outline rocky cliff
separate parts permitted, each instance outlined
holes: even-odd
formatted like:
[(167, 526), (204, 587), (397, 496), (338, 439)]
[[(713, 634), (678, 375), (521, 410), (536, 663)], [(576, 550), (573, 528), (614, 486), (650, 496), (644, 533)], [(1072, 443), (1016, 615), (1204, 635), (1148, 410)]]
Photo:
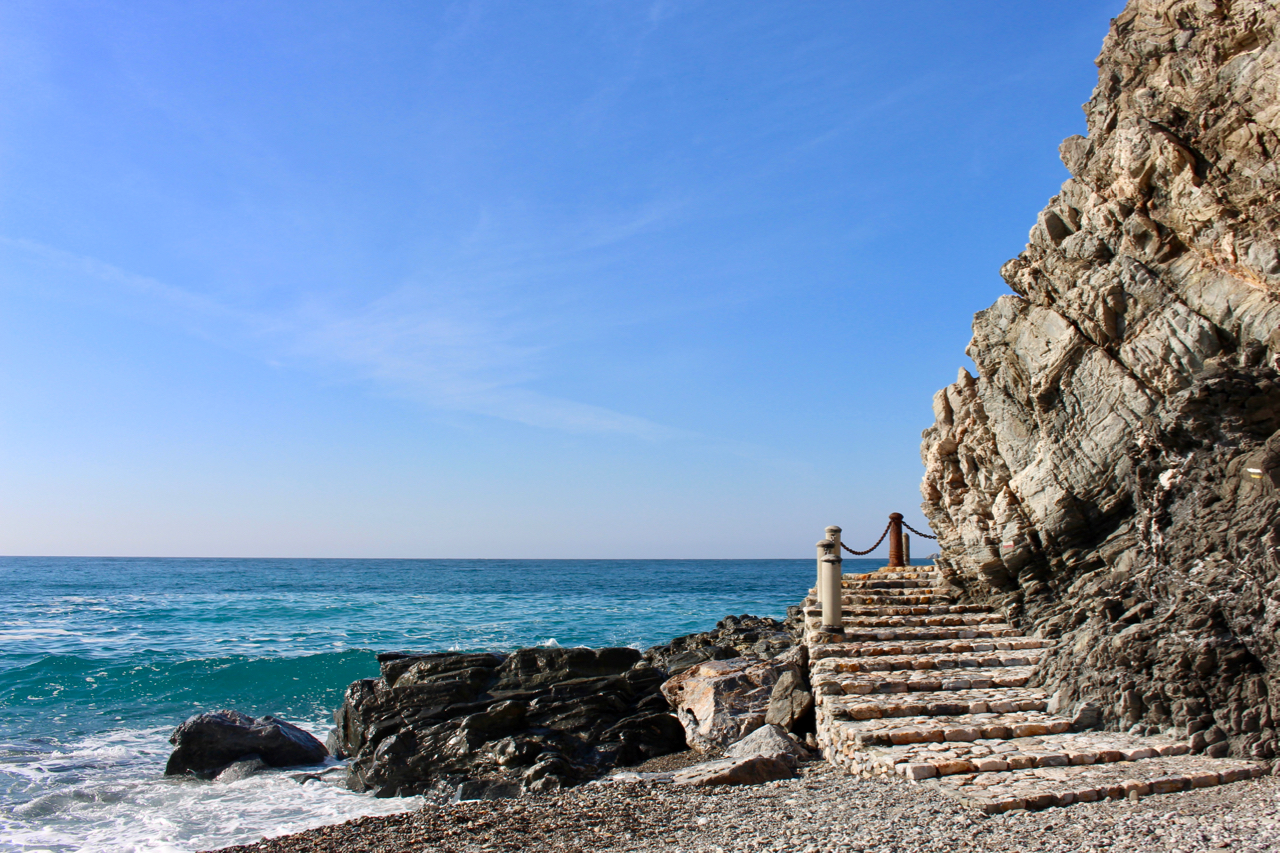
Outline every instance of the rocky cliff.
[(979, 369), (935, 395), (936, 424), (924, 433), (924, 511), (940, 538), (944, 573), (975, 599), (1003, 603), (1024, 627), (1059, 641), (1037, 673), (1065, 708), (1091, 702), (1107, 728), (1181, 729), (1212, 755), (1274, 756), (1280, 719), (1280, 217), (1280, 4), (1258, 0), (1132, 0), (1112, 25), (1099, 58), (1099, 83), (1086, 108), (1089, 136), (1068, 138), (1059, 149), (1071, 177), (1039, 215), (1025, 251), (1000, 271), (1013, 292), (976, 316), (968, 353)]

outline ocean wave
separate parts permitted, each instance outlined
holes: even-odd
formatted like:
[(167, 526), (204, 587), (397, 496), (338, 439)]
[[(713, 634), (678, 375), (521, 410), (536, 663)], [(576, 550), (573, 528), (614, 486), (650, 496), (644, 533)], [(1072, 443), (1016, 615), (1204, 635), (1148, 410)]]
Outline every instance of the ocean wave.
[(11, 741), (62, 732), (78, 735), (103, 729), (103, 722), (113, 721), (118, 725), (175, 725), (193, 713), (227, 706), (257, 715), (269, 713), (288, 718), (311, 718), (331, 712), (339, 703), (347, 684), (378, 674), (374, 653), (364, 650), (342, 650), (292, 658), (252, 658), (244, 656), (184, 660), (163, 652), (141, 652), (119, 662), (69, 655), (54, 655), (0, 672), (0, 709), (22, 708), (23, 713), (0, 716), (0, 739)]
[[(47, 751), (29, 750), (22, 760), (0, 760), (0, 786), (17, 800), (0, 809), (0, 851), (34, 851), (104, 853), (122, 851), (173, 851), (177, 853), (215, 848), (303, 830), (364, 815), (393, 813), (418, 807), (422, 802), (414, 797), (400, 800), (377, 799), (348, 791), (340, 785), (340, 775), (300, 783), (292, 773), (272, 771), (229, 784), (163, 777), (163, 768), (169, 749), (166, 728), (124, 729), (92, 735)], [(323, 718), (300, 722), (314, 734), (323, 735), (328, 723)]]

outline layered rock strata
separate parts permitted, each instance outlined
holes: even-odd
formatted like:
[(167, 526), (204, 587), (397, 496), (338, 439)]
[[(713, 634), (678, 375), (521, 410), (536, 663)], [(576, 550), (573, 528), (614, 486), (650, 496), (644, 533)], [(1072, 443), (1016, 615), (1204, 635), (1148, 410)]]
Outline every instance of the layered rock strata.
[(766, 660), (773, 659), (795, 647), (799, 641), (799, 631), (797, 626), (766, 617), (758, 617), (744, 614), (740, 616), (727, 616), (719, 622), (713, 630), (678, 637), (666, 644), (650, 648), (643, 654), (646, 661), (674, 676), (693, 666), (706, 661), (745, 657)]
[(978, 368), (935, 396), (936, 424), (924, 433), (924, 511), (940, 538), (939, 568), (972, 600), (1006, 606), (1011, 622), (1055, 643), (1040, 656), (1028, 684), (1066, 713), (1091, 702), (1106, 728), (1177, 734), (1211, 756), (1273, 757), (1280, 723), (1280, 224), (1280, 5), (1258, 0), (1133, 0), (1113, 23), (1098, 60), (1100, 82), (1086, 108), (1089, 136), (1067, 138), (1059, 152), (1071, 176), (1037, 219), (1025, 251), (1001, 270), (1013, 292), (976, 316), (968, 353)]

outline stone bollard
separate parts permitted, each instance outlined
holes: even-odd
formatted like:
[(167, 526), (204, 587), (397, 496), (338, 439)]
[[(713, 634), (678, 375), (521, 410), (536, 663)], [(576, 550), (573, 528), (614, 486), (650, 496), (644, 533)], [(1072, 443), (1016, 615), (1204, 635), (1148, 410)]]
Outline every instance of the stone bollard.
[(904, 566), (909, 567), (911, 566), (910, 546), (910, 535), (904, 531), (902, 535), (903, 545), (903, 558)]
[(821, 604), (823, 600), (823, 577), (822, 570), (823, 566), (822, 562), (824, 557), (837, 552), (837, 546), (830, 538), (819, 541), (816, 546), (817, 550), (817, 572), (815, 584), (815, 590), (817, 601)]
[(837, 556), (841, 556), (841, 537), (842, 529), (838, 526), (833, 525), (825, 528), (826, 539), (832, 541), (834, 544), (833, 554)]
[(824, 631), (839, 632), (843, 630), (842, 613), (842, 559), (837, 553), (822, 557), (819, 586), (822, 604), (822, 626)]
[[(825, 528), (826, 538), (834, 544), (831, 553), (837, 560), (842, 560), (841, 539), (842, 529), (838, 526), (832, 525)], [(841, 568), (837, 570), (835, 578), (834, 593), (836, 604), (836, 625), (842, 626), (842, 621), (840, 611), (842, 607), (843, 592), (842, 587), (842, 562)], [(833, 624), (826, 621), (827, 605), (824, 604), (824, 625)]]

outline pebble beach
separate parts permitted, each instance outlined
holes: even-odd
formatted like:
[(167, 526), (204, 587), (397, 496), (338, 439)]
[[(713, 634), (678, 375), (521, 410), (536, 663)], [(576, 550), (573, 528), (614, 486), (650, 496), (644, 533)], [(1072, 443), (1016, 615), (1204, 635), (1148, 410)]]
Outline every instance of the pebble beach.
[(1280, 778), (1269, 776), (1233, 785), (1140, 799), (1091, 803), (1034, 812), (1017, 811), (988, 817), (923, 785), (854, 778), (819, 761), (805, 765), (798, 778), (749, 787), (691, 789), (656, 783), (594, 783), (554, 795), (462, 803), (368, 818), (225, 849), (221, 853), (381, 853), (389, 851), (438, 851), (444, 853), (539, 850), (689, 853), (734, 853), (738, 851), (786, 851), (790, 853), (991, 851), (997, 853), (1100, 851), (1273, 851), (1280, 848)]

